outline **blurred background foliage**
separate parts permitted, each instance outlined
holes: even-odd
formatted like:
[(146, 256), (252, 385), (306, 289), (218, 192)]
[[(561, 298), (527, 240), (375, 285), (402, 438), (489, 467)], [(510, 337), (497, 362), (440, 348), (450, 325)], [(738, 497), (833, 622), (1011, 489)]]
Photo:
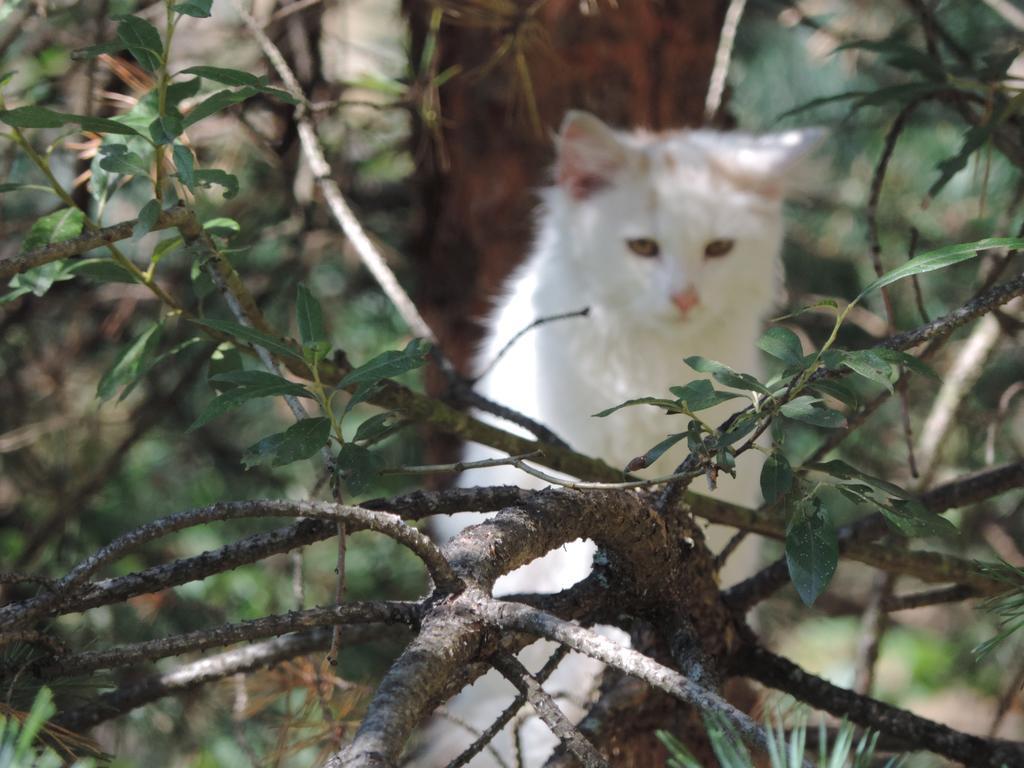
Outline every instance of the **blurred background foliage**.
[[(155, 368), (123, 402), (98, 403), (95, 389), (112, 362), (162, 311), (143, 287), (78, 278), (0, 305), (0, 560), (4, 568), (54, 577), (129, 527), (170, 513), (224, 499), (310, 496), (318, 483), (316, 462), (246, 469), (240, 460), (245, 447), (291, 423), (283, 402), (266, 400), (245, 406), (192, 433), (184, 432), (210, 398), (208, 345), (195, 345)], [(814, 100), (854, 91), (868, 93), (918, 80), (921, 74), (851, 42), (890, 39), (924, 50), (921, 26), (910, 2), (852, 0), (751, 0), (739, 30), (726, 108), (739, 127), (754, 130), (818, 123), (831, 129), (817, 187), (792, 207), (785, 255), (789, 310), (824, 296), (851, 299), (873, 277), (866, 221), (871, 182), (890, 124), (907, 101), (896, 98), (854, 108), (847, 99), (784, 115)], [(308, 93), (338, 181), (411, 291), (432, 277), (418, 272), (408, 254), (419, 216), (407, 180), (424, 149), (410, 142), (411, 119), (444, 121), (444, 87), (422, 88), (423, 61), (409, 62), (409, 34), (397, 0), (338, 0), (292, 13), (286, 3), (257, 0), (252, 12), (292, 58)], [(229, 216), (241, 225), (229, 253), (272, 324), (292, 335), (296, 285), (307, 284), (325, 308), (332, 343), (356, 363), (405, 344), (408, 332), (321, 206), (284, 105), (259, 96), (199, 125), (188, 137), (202, 164), (236, 174), (241, 191), (229, 200), (216, 188), (195, 201), (202, 218)], [(93, 734), (118, 765), (296, 765), (310, 762), (327, 727), (311, 690), (309, 662), (253, 675), (243, 697), (232, 682), (135, 711)], [(911, 114), (897, 144), (876, 212), (884, 264), (892, 269), (912, 251), (1015, 233), (1020, 224), (1021, 172), (986, 143), (927, 205), (940, 163), (959, 152), (967, 126), (948, 104), (927, 101)], [(965, 730), (1022, 738), (1024, 713), (1014, 701), (1022, 673), (1018, 638), (978, 662), (970, 650), (997, 630), (971, 602), (896, 613), (882, 644), (874, 694)], [(126, 58), (75, 59), (72, 51), (110, 38), (115, 13), (162, 14), (162, 3), (89, 0), (82, 2), (7, 2), (0, 6), (0, 73), (14, 73), (3, 88), (9, 106), (36, 103), (67, 111), (104, 115), (122, 113), (152, 86), (151, 76)], [(304, 590), (295, 589), (294, 559), (282, 556), (177, 589), (60, 619), (59, 632), (76, 648), (126, 642), (332, 601), (336, 548), (326, 542), (306, 548), (302, 565)], [(1016, 395), (1024, 378), (1024, 354), (1008, 317), (1005, 332), (964, 400), (942, 445), (934, 481), (1022, 457), (1024, 412)], [(844, 564), (829, 591), (810, 612), (786, 588), (761, 611), (761, 621), (774, 647), (841, 685), (853, 681), (861, 611), (873, 577), (865, 569)], [(211, 19), (186, 19), (174, 42), (173, 66), (222, 65), (263, 74), (267, 66), (228, 2), (215, 2)], [(1007, 493), (954, 518), (965, 534), (957, 542), (927, 542), (974, 558), (1024, 564), (1024, 499)], [(419, 563), (387, 538), (355, 535), (348, 552), (349, 597), (415, 597), (425, 584)], [(840, 455), (862, 469), (911, 487), (899, 399), (893, 398), (840, 448)], [(1019, 51), (1021, 30), (980, 0), (947, 0), (929, 5), (969, 59)], [(336, 713), (355, 721), (375, 678), (401, 646), (394, 643), (345, 648), (332, 704)], [(115, 574), (210, 550), (261, 527), (258, 521), (192, 528), (117, 563)], [(95, 212), (96, 139), (81, 133), (62, 136), (51, 157), (58, 178)], [(924, 313), (933, 318), (970, 298), (997, 255), (921, 278)], [(14, 255), (35, 219), (59, 207), (44, 191), (0, 193), (0, 258)], [(888, 333), (881, 298), (873, 295), (842, 331), (840, 346), (859, 349)], [(119, 192), (102, 210), (103, 225), (133, 218), (148, 195), (138, 179)], [(408, 427), (382, 444), (389, 466), (420, 462), (423, 436)], [(0, 182), (40, 182), (21, 152), (7, 141), (0, 144)], [(911, 423), (918, 430), (936, 397), (937, 383), (916, 377), (907, 391)], [(895, 328), (911, 328), (922, 321), (909, 284), (892, 288)], [(167, 258), (160, 276), (179, 295), (193, 292), (194, 275), (187, 260)], [(819, 432), (791, 428), (783, 446), (794, 465), (818, 447)], [(819, 344), (828, 333), (828, 316), (804, 313), (789, 326)], [(940, 374), (948, 369), (971, 330), (964, 330), (932, 362)], [(157, 234), (124, 243), (127, 254), (145, 265)], [(391, 479), (367, 491), (366, 498), (414, 488), (410, 479)], [(168, 348), (191, 332), (171, 320), (164, 343)], [(590, 13), (624, 13), (611, 1), (586, 4)], [(857, 512), (838, 495), (834, 505), (841, 520)], [(195, 301), (218, 301), (198, 280)], [(121, 681), (84, 680), (87, 691)], [(35, 133), (38, 149), (60, 133)], [(349, 418), (363, 420), (374, 411), (359, 407)], [(865, 401), (881, 391), (862, 383)], [(58, 700), (78, 691), (56, 689)]]

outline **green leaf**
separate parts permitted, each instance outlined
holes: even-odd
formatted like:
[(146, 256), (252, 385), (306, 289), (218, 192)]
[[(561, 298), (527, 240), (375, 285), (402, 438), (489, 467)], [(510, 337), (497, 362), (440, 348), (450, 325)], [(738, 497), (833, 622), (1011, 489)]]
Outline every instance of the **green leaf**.
[(735, 394), (715, 390), (710, 382), (706, 380), (696, 380), (684, 386), (676, 386), (670, 387), (671, 393), (677, 397), (684, 408), (690, 413), (695, 413), (740, 396)]
[(226, 412), (252, 399), (282, 395), (313, 398), (312, 394), (301, 385), (270, 373), (261, 371), (236, 371), (213, 376), (214, 381), (223, 381), (237, 385), (232, 388), (216, 396), (186, 431), (193, 431)]
[(343, 413), (348, 413), (352, 408), (358, 404), (366, 401), (372, 397), (380, 390), (379, 386), (380, 382), (371, 382), (358, 385), (347, 402)]
[(168, 239), (160, 241), (156, 246), (151, 254), (150, 261), (153, 264), (157, 264), (167, 255), (175, 251), (183, 245), (183, 240), (181, 236), (175, 236)]
[(352, 83), (352, 87), (373, 91), (398, 98), (402, 98), (408, 93), (408, 86), (398, 81), (366, 74), (356, 80)]
[(184, 117), (184, 127), (188, 128), (199, 121), (233, 105), (244, 101), (260, 92), (257, 88), (247, 87), (237, 91), (227, 90), (217, 91), (192, 108)]
[(801, 343), (797, 335), (788, 329), (780, 326), (775, 326), (768, 329), (757, 343), (758, 347), (773, 357), (781, 360), (788, 365), (801, 365), (804, 358)]
[(153, 199), (148, 202), (141, 210), (134, 226), (133, 225), (132, 239), (137, 240), (149, 233), (158, 221), (162, 210), (160, 201)]
[(90, 259), (77, 260), (67, 266), (67, 271), (78, 276), (82, 276), (94, 281), (102, 283), (136, 283), (137, 281), (133, 274), (110, 258), (94, 258)]
[(944, 84), (933, 82), (916, 82), (891, 86), (869, 91), (856, 90), (813, 99), (778, 115), (776, 121), (831, 103), (843, 101), (853, 101), (851, 113), (867, 106), (878, 106), (888, 103), (904, 104), (914, 97), (929, 95), (944, 88)]
[(312, 457), (327, 444), (330, 436), (331, 426), (329, 419), (320, 417), (301, 419), (284, 432), (268, 436), (246, 450), (242, 460), (247, 468), (259, 465), (281, 466)]
[(616, 412), (621, 409), (638, 405), (652, 405), (676, 413), (680, 412), (679, 405), (677, 401), (653, 397), (642, 397), (628, 400), (624, 402), (591, 415), (600, 418), (606, 417)]
[(22, 252), (27, 252), (77, 237), (81, 234), (85, 221), (85, 214), (79, 208), (65, 208), (42, 217), (33, 224), (22, 244)]
[(425, 364), (429, 350), (429, 344), (420, 339), (412, 339), (402, 351), (387, 351), (375, 357), (363, 365), (350, 371), (339, 383), (340, 388), (346, 388), (354, 384), (376, 383), (384, 379), (393, 377), (418, 368)]
[(97, 388), (97, 397), (102, 401), (109, 400), (120, 388), (126, 388), (119, 400), (123, 400), (130, 391), (129, 386), (133, 386), (150, 368), (160, 342), (162, 326), (158, 323), (149, 328), (123, 350), (111, 367), (102, 377)]
[(856, 392), (843, 381), (839, 381), (819, 380), (808, 383), (808, 389), (819, 395), (832, 397), (850, 408), (857, 408), (860, 404), (860, 399)]
[(798, 502), (796, 512), (787, 529), (785, 547), (787, 564), (791, 579), (802, 601), (809, 606), (825, 591), (834, 573), (838, 560), (838, 543), (836, 530), (827, 511), (817, 497)]
[(326, 334), (321, 306), (317, 300), (305, 285), (300, 283), (297, 289), (296, 314), (300, 337), (303, 344), (313, 344), (326, 340)]
[(727, 430), (720, 435), (717, 442), (719, 446), (726, 446), (734, 444), (742, 438), (751, 433), (758, 426), (758, 421), (755, 414), (749, 413), (737, 419), (729, 426)]
[(194, 171), (194, 178), (197, 185), (204, 188), (209, 189), (215, 184), (224, 188), (223, 196), (227, 199), (231, 199), (237, 195), (239, 190), (239, 183), (237, 177), (220, 169), (204, 169)]
[(915, 496), (899, 486), (864, 472), (841, 460), (836, 459), (825, 462), (808, 464), (805, 468), (825, 473), (836, 478), (846, 480), (859, 480), (878, 490), (896, 498), (907, 500), (914, 500)]
[(873, 354), (890, 364), (903, 366), (914, 373), (918, 374), (935, 381), (940, 381), (938, 374), (927, 364), (918, 358), (910, 354), (897, 350), (880, 347), (872, 350)]
[(63, 260), (45, 264), (14, 276), (7, 286), (13, 290), (0, 297), (0, 304), (11, 301), (23, 295), (30, 293), (40, 297), (46, 294), (54, 283), (73, 279), (74, 275)]
[(1024, 238), (988, 238), (973, 242), (953, 245), (927, 252), (908, 261), (874, 281), (861, 291), (855, 301), (858, 301), (875, 290), (884, 287), (907, 277), (941, 269), (976, 257), (980, 251), (997, 248), (1018, 249), (1024, 248)]
[(232, 237), (240, 233), (241, 229), (240, 224), (233, 219), (226, 217), (217, 217), (203, 223), (203, 229), (212, 235), (227, 238)]
[(937, 536), (946, 538), (957, 537), (959, 533), (955, 525), (946, 518), (927, 510), (920, 502), (913, 500), (892, 500), (890, 505), (877, 505), (891, 526), (904, 535), (910, 537), (926, 537)]
[(371, 416), (361, 423), (357, 429), (355, 436), (353, 440), (357, 442), (364, 441), (372, 441), (384, 434), (392, 427), (397, 418), (395, 412), (385, 412)]
[(780, 412), (788, 418), (813, 425), (830, 428), (837, 428), (845, 426), (846, 422), (845, 417), (840, 413), (825, 406), (819, 399), (806, 395), (802, 395), (779, 407)]
[(784, 455), (777, 451), (769, 456), (762, 467), (760, 475), (760, 484), (765, 503), (771, 504), (786, 495), (793, 486), (794, 476), (790, 464)]
[(68, 122), (63, 114), (41, 107), (30, 105), (8, 110), (0, 111), (0, 121), (17, 128), (54, 128), (61, 127)]
[(259, 87), (265, 85), (265, 79), (241, 70), (209, 66), (194, 66), (181, 71), (182, 74), (192, 74), (219, 83), (232, 86), (252, 86)]
[(377, 477), (378, 471), (383, 465), (381, 459), (367, 448), (350, 442), (344, 444), (340, 449), (337, 459), (338, 466), (343, 472), (350, 492), (354, 495), (358, 495), (370, 488)]
[[(40, 762), (42, 756), (33, 754), (33, 743), (37, 738), (44, 726), (53, 716), (57, 710), (51, 690), (45, 686), (40, 688), (36, 695), (28, 716), (24, 721), (18, 734), (15, 755), (7, 757), (13, 757), (11, 765), (34, 765)], [(8, 729), (5, 727), (5, 737)]]
[(129, 126), (119, 121), (107, 118), (92, 116), (82, 116), (70, 114), (63, 115), (68, 121), (77, 123), (83, 130), (97, 133), (108, 134), (127, 135), (134, 136), (139, 135), (137, 131)]
[(184, 2), (176, 3), (171, 6), (172, 10), (182, 14), (197, 18), (207, 18), (211, 16), (211, 12), (212, 0), (187, 0)]
[(192, 320), (200, 325), (210, 328), (244, 341), (264, 347), (270, 352), (302, 360), (301, 353), (274, 337), (252, 328), (228, 321), (210, 319)]
[(169, 108), (165, 115), (158, 115), (148, 126), (149, 135), (155, 145), (165, 145), (172, 144), (177, 137), (182, 133), (185, 127), (182, 117), (176, 110)]
[[(190, 79), (171, 83), (167, 88), (165, 98), (165, 103), (170, 106), (177, 108), (182, 101), (192, 98), (197, 95), (201, 87), (202, 82), (200, 78), (194, 78)], [(156, 114), (159, 108), (158, 99), (158, 94), (154, 89), (146, 98), (151, 100), (151, 106), (152, 114)]]
[(726, 386), (747, 391), (755, 391), (769, 396), (771, 392), (755, 378), (748, 374), (736, 372), (722, 363), (699, 356), (689, 356), (683, 360), (693, 369), (701, 373), (710, 373), (715, 380)]
[(686, 437), (687, 433), (686, 432), (670, 435), (642, 455), (631, 460), (625, 468), (625, 472), (633, 472), (650, 466), (662, 456), (666, 451)]
[(898, 40), (892, 38), (881, 40), (856, 40), (845, 43), (837, 47), (834, 52), (838, 52), (849, 49), (860, 49), (872, 51), (880, 54), (883, 60), (892, 67), (905, 71), (917, 71), (936, 82), (945, 84), (946, 74), (940, 61), (926, 52), (910, 46)]
[(222, 374), (232, 373), (243, 369), (243, 358), (237, 347), (233, 343), (226, 342), (217, 346), (209, 358), (207, 369), (208, 382), (214, 390), (220, 393), (238, 386), (228, 381), (219, 380), (218, 377)]
[(90, 46), (72, 51), (71, 56), (72, 60), (84, 60), (94, 58), (104, 54), (114, 54), (125, 50), (127, 46), (123, 42), (117, 41), (111, 41)]
[(178, 177), (185, 186), (190, 190), (194, 191), (196, 182), (194, 174), (194, 159), (190, 150), (181, 144), (175, 143), (172, 149), (173, 158)]
[(105, 145), (100, 151), (106, 155), (99, 162), (100, 167), (109, 172), (127, 175), (148, 177), (150, 168), (149, 161), (144, 159), (136, 153), (128, 151), (123, 144)]
[(111, 17), (119, 23), (117, 33), (118, 38), (143, 68), (151, 72), (157, 71), (163, 62), (163, 46), (159, 32), (154, 26), (140, 17), (129, 15), (120, 15)]
[(0, 121), (17, 128), (57, 128), (71, 123), (78, 124), (82, 129), (98, 133), (108, 133), (128, 135), (138, 135), (136, 130), (120, 122), (106, 118), (63, 113), (33, 105), (0, 111)]
[(879, 384), (886, 388), (889, 392), (893, 392), (893, 384), (898, 372), (891, 365), (871, 350), (860, 351), (844, 353), (842, 365), (868, 380)]

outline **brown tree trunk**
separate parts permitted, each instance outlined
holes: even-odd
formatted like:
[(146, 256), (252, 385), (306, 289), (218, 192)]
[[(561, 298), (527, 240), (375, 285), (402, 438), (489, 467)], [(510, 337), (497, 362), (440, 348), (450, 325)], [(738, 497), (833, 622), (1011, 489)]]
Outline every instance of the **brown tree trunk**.
[[(439, 0), (446, 13), (438, 36), (435, 72), (457, 65), (461, 72), (439, 89), (439, 128), (435, 130), (419, 119), (414, 127), (415, 184), (420, 218), (412, 249), (421, 278), (418, 300), (453, 362), (464, 371), (480, 332), (479, 320), (503, 280), (530, 248), (535, 191), (546, 184), (553, 155), (552, 135), (568, 108), (585, 109), (613, 125), (665, 129), (700, 124), (724, 8), (723, 0), (571, 0)], [(413, 34), (411, 61), (419, 64), (435, 4), (424, 0), (405, 0)], [(514, 7), (516, 12), (502, 13), (504, 6)]]
[[(547, 185), (553, 154), (552, 137), (568, 108), (586, 109), (613, 125), (659, 130), (700, 124), (724, 10), (724, 0), (439, 0), (404, 0), (412, 31), (411, 63), (422, 68), (423, 49), (430, 37), (430, 20), (436, 6), (446, 11), (437, 35), (435, 59), (417, 81), (437, 108), (433, 114), (421, 112), (414, 125), (415, 191), (419, 216), (411, 249), (420, 279), (417, 302), (438, 336), (448, 357), (466, 374), (492, 295), (529, 250), (537, 188)], [(635, 711), (647, 712), (642, 724), (628, 717), (634, 728), (616, 728), (596, 741), (613, 753), (616, 766), (665, 765), (665, 754), (652, 735), (657, 727), (668, 727), (708, 757), (698, 717), (680, 717), (676, 708), (655, 697)], [(427, 448), (435, 460), (452, 459), (458, 446), (435, 436)], [(431, 94), (430, 76), (456, 65), (460, 73)], [(435, 370), (427, 385), (436, 395), (443, 383)], [(692, 726), (679, 733), (684, 720)]]

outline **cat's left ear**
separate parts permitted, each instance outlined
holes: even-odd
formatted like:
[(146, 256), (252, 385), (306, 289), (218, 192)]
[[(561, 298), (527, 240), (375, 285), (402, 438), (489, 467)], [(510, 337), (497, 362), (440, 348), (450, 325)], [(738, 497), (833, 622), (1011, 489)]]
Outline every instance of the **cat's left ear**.
[(781, 197), (813, 186), (811, 178), (815, 175), (809, 171), (808, 157), (823, 143), (827, 132), (821, 128), (806, 128), (776, 133), (757, 135), (738, 133), (719, 134), (706, 148), (713, 167), (737, 185), (770, 197)]
[(585, 112), (573, 110), (566, 114), (557, 139), (558, 155), (556, 174), (558, 184), (575, 200), (583, 200), (610, 184), (612, 179), (627, 162), (626, 148), (613, 130), (595, 116)]

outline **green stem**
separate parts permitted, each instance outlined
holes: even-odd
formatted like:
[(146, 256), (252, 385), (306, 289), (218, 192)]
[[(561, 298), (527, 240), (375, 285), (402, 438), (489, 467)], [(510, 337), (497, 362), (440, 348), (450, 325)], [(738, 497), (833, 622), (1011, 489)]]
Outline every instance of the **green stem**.
[[(46, 178), (52, 190), (68, 207), (82, 210), (67, 192), (53, 173), (46, 158), (39, 154), (18, 128), (13, 128), (13, 139)], [(141, 270), (113, 244), (107, 244), (113, 261), (133, 275), (137, 281), (143, 284), (174, 312), (182, 312), (182, 307), (155, 282), (154, 278)], [(90, 218), (87, 212), (83, 211), (84, 217), (84, 226), (90, 231), (99, 230), (99, 225)]]
[[(158, 110), (158, 116), (162, 118), (166, 115), (166, 99), (170, 78), (168, 71), (168, 65), (171, 46), (176, 25), (175, 15), (172, 9), (171, 2), (167, 0), (165, 3), (167, 19), (165, 30), (165, 37), (164, 48), (157, 80)], [(157, 144), (154, 148), (154, 163), (155, 167), (154, 190), (155, 199), (162, 202), (163, 196), (165, 145)]]
[(309, 366), (313, 377), (313, 384), (311, 388), (322, 410), (327, 416), (330, 422), (332, 432), (340, 444), (344, 445), (345, 441), (343, 435), (341, 424), (337, 420), (330, 403), (331, 397), (327, 395), (325, 388), (320, 378), (319, 371), (319, 360), (314, 360), (312, 365)]

